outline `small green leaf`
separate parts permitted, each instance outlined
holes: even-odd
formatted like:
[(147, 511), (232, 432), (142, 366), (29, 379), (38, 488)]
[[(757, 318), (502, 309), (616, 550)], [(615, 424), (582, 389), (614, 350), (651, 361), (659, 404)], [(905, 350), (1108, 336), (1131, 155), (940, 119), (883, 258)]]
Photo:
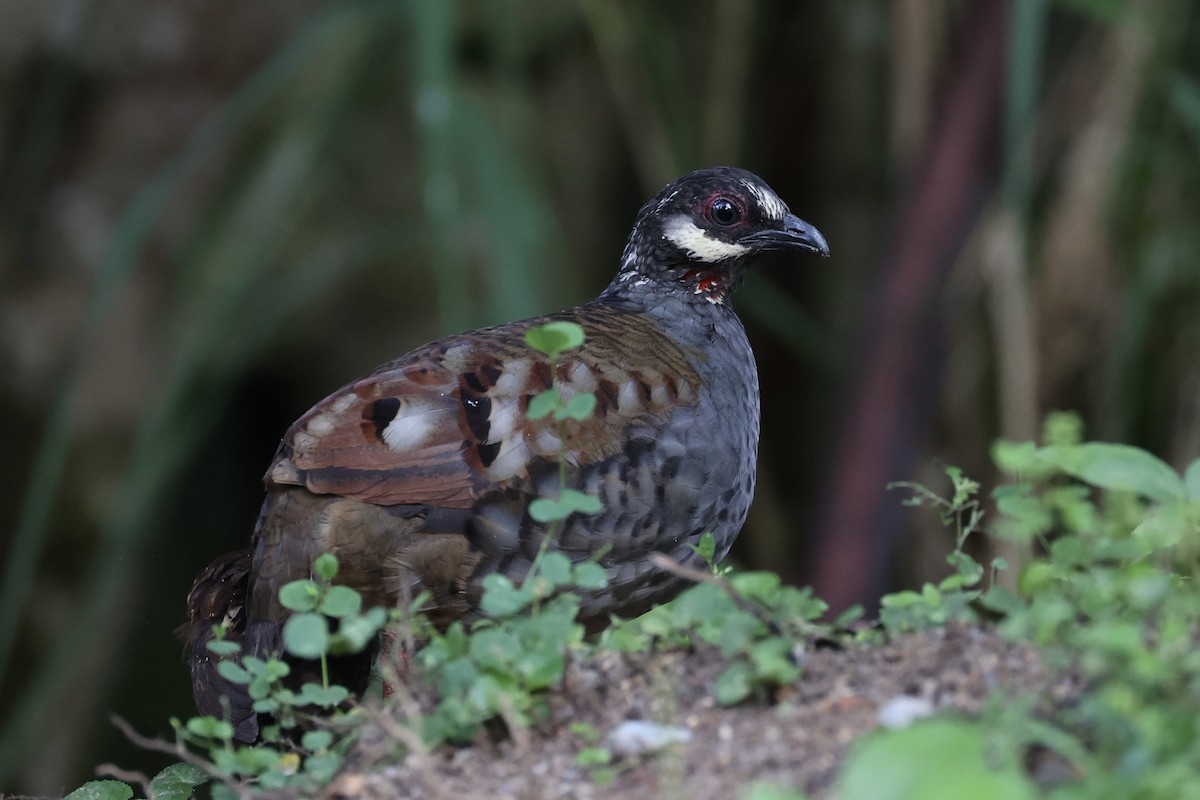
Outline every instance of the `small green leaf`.
[(554, 321), (528, 330), (525, 337), (527, 343), (536, 350), (545, 354), (553, 361), (561, 352), (579, 347), (585, 341), (585, 335), (582, 327), (575, 323), (564, 321)]
[(845, 629), (865, 616), (865, 611), (862, 605), (854, 604), (841, 612), (833, 621), (832, 626), (835, 630)]
[(932, 607), (936, 607), (941, 605), (943, 600), (943, 596), (940, 590), (931, 583), (927, 582), (923, 585), (921, 595), (923, 600)]
[(562, 676), (565, 668), (565, 660), (561, 651), (541, 650), (536, 650), (522, 654), (517, 663), (517, 667), (528, 689), (533, 690), (545, 689), (558, 682)]
[(736, 661), (720, 674), (716, 680), (714, 686), (714, 694), (718, 702), (724, 705), (732, 705), (743, 700), (750, 694), (752, 673), (750, 665), (743, 661)]
[(1176, 504), (1159, 507), (1156, 513), (1148, 513), (1144, 520), (1134, 528), (1131, 534), (1133, 538), (1146, 544), (1150, 552), (1168, 551), (1195, 534), (1196, 521), (1187, 504)]
[(991, 448), (991, 456), (993, 461), (1000, 470), (1008, 474), (1027, 480), (1038, 478), (1047, 471), (1046, 465), (1038, 459), (1038, 448), (1033, 441), (1013, 442), (1001, 439), (994, 442)]
[(326, 748), (332, 743), (333, 737), (332, 733), (326, 730), (313, 730), (305, 733), (301, 740), (301, 744), (304, 749), (308, 751), (313, 752)]
[(285, 647), (290, 654), (301, 658), (316, 659), (326, 652), (329, 635), (327, 622), (321, 615), (313, 613), (304, 613), (292, 616), (284, 626), (283, 635)]
[(466, 692), (466, 701), (476, 709), (483, 712), (489, 717), (499, 710), (502, 697), (512, 697), (512, 694), (506, 693), (496, 678), (489, 674), (481, 674), (476, 680), (471, 683)]
[(297, 705), (315, 705), (328, 708), (338, 705), (349, 698), (349, 690), (339, 685), (332, 685), (326, 688), (313, 683), (305, 683), (296, 699)]
[(1070, 475), (1093, 485), (1110, 490), (1132, 491), (1154, 500), (1163, 502), (1184, 500), (1187, 496), (1182, 479), (1170, 466), (1146, 451), (1127, 445), (1095, 442), (1079, 445), (1064, 445), (1041, 448), (1039, 457)]
[(579, 588), (587, 590), (600, 590), (606, 587), (608, 582), (607, 571), (598, 564), (592, 561), (585, 561), (574, 566), (574, 582)]
[(560, 404), (560, 394), (557, 388), (552, 387), (534, 396), (529, 402), (526, 413), (526, 417), (531, 420), (541, 419), (552, 413)]
[(689, 545), (697, 555), (701, 557), (707, 564), (712, 565), (715, 552), (716, 542), (715, 536), (710, 532), (706, 532), (701, 535), (700, 542), (696, 545)]
[(330, 651), (337, 655), (362, 652), (371, 642), (380, 629), (387, 623), (387, 613), (382, 608), (376, 607), (371, 609), (364, 615), (357, 615), (344, 618), (341, 622), (337, 633), (331, 640)]
[(186, 731), (195, 736), (219, 740), (226, 740), (231, 738), (233, 734), (233, 727), (228, 723), (211, 716), (190, 717), (185, 724)]
[(763, 571), (744, 572), (732, 576), (729, 581), (737, 593), (747, 598), (769, 604), (779, 593), (781, 582), (779, 575), (765, 570)]
[(611, 753), (608, 749), (601, 747), (587, 747), (580, 750), (575, 757), (575, 761), (578, 766), (587, 767), (608, 765), (612, 759)]
[(253, 679), (247, 687), (247, 692), (252, 700), (258, 701), (265, 699), (271, 694), (272, 688), (272, 682), (265, 677), (261, 676)]
[(558, 499), (548, 498), (538, 498), (531, 502), (528, 509), (531, 517), (538, 522), (546, 522), (565, 519), (574, 513), (589, 515), (599, 512), (603, 507), (599, 499), (572, 489), (563, 489)]
[(790, 658), (793, 643), (782, 637), (772, 637), (755, 643), (747, 652), (754, 665), (759, 681), (767, 681), (779, 685), (789, 684), (799, 678), (800, 670)]
[(481, 668), (505, 673), (507, 668), (520, 654), (523, 646), (521, 640), (510, 632), (493, 628), (476, 632), (471, 638), (469, 654)]
[(326, 580), (332, 580), (338, 574), (338, 562), (336, 557), (329, 553), (324, 553), (316, 558), (313, 564), (313, 574)]
[[(978, 725), (954, 720), (934, 719), (916, 723), (902, 730), (863, 737), (854, 747), (846, 762), (836, 795), (843, 800), (954, 800), (964, 797), (985, 798), (992, 800), (1031, 800), (1037, 795), (1022, 771), (1015, 755), (1006, 752), (1000, 761), (997, 753), (986, 752), (984, 734)], [(931, 763), (937, 763), (938, 769), (929, 769)]]
[(569, 727), (570, 732), (578, 736), (588, 743), (594, 743), (599, 741), (601, 737), (600, 732), (591, 724), (584, 722), (574, 722)]
[(224, 640), (212, 640), (206, 643), (206, 648), (211, 652), (220, 657), (232, 655), (240, 653), (241, 647), (235, 642)]
[(337, 753), (329, 752), (307, 757), (304, 762), (304, 771), (315, 780), (321, 783), (327, 783), (332, 779), (340, 765), (341, 758)]
[(970, 556), (962, 552), (951, 552), (945, 560), (956, 570), (957, 575), (962, 577), (965, 586), (973, 586), (982, 579), (985, 568)]
[(285, 662), (277, 658), (273, 658), (265, 662), (260, 662), (262, 674), (271, 679), (277, 679), (285, 677), (290, 674), (290, 666)]
[(572, 397), (565, 407), (555, 412), (555, 419), (559, 421), (570, 419), (578, 421), (583, 421), (591, 417), (597, 404), (597, 398), (592, 392), (579, 393)]
[(207, 775), (197, 767), (190, 764), (177, 763), (169, 766), (160, 771), (150, 782), (150, 796), (158, 800), (187, 800), (192, 797), (195, 788), (206, 783), (209, 779)]
[(1188, 466), (1184, 475), (1184, 482), (1188, 499), (1194, 502), (1200, 502), (1200, 459), (1197, 459)]
[(757, 781), (752, 784), (743, 800), (806, 800), (806, 796), (798, 790), (783, 788), (764, 781)]
[(90, 781), (65, 796), (62, 800), (128, 800), (133, 797), (133, 791), (131, 787), (121, 781), (113, 780), (101, 780), (97, 781)]
[(603, 788), (613, 783), (616, 779), (618, 775), (618, 770), (611, 767), (594, 767), (589, 770), (589, 774), (594, 785), (599, 788)]
[(268, 670), (268, 662), (255, 656), (247, 655), (242, 660), (242, 665), (253, 675), (257, 676), (267, 674)]
[(315, 610), (320, 594), (320, 587), (309, 578), (290, 582), (281, 587), (279, 591), (279, 597), (282, 605), (292, 611), (303, 612)]
[(238, 663), (231, 661), (220, 661), (217, 666), (217, 670), (219, 675), (232, 683), (241, 684), (249, 684), (252, 679), (251, 674)]
[(570, 515), (571, 511), (563, 504), (556, 500), (545, 498), (537, 498), (530, 503), (528, 511), (531, 517), (536, 521), (544, 523), (564, 519)]
[(1024, 610), (1026, 604), (1014, 593), (1005, 587), (993, 585), (979, 597), (979, 602), (984, 608), (998, 613), (1005, 617), (1009, 617)]
[(571, 582), (572, 566), (570, 559), (563, 553), (555, 551), (546, 553), (541, 559), (539, 569), (539, 576), (546, 581), (554, 588)]
[(325, 596), (320, 603), (319, 609), (321, 613), (334, 618), (342, 618), (357, 614), (361, 607), (362, 601), (361, 595), (355, 590), (346, 586), (338, 585), (329, 587)]
[(211, 796), (212, 800), (241, 800), (235, 789), (228, 785), (223, 783), (214, 783), (211, 788)]
[(486, 577), (483, 582), (483, 594), (481, 600), (481, 609), (489, 616), (495, 618), (505, 618), (517, 613), (531, 603), (533, 599), (532, 593), (523, 587), (519, 589), (515, 588), (510, 579), (506, 575), (494, 574)]
[(274, 714), (281, 708), (281, 702), (273, 697), (257, 700), (251, 705), (254, 712), (261, 714)]
[(1017, 585), (1018, 591), (1023, 597), (1030, 598), (1051, 587), (1061, 579), (1059, 570), (1051, 563), (1044, 560), (1036, 560), (1026, 566), (1018, 576)]
[(572, 489), (564, 489), (560, 496), (560, 502), (572, 511), (587, 515), (598, 513), (603, 507), (599, 499)]
[(740, 609), (732, 611), (725, 616), (719, 630), (719, 642), (724, 656), (731, 656), (747, 649), (763, 629), (763, 625), (756, 617)]

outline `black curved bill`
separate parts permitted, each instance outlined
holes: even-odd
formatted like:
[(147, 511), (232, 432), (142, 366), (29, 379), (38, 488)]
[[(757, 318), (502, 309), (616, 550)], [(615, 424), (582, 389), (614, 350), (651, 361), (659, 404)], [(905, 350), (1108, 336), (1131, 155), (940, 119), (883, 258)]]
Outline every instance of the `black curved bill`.
[(830, 253), (828, 244), (823, 236), (814, 226), (789, 213), (785, 218), (782, 229), (774, 229), (756, 232), (745, 237), (742, 241), (750, 244), (763, 251), (798, 249), (828, 257)]

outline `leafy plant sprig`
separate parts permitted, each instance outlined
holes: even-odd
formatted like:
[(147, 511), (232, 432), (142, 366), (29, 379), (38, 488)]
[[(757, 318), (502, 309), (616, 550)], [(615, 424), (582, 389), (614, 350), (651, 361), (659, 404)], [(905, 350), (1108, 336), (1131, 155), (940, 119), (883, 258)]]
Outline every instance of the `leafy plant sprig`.
[[(655, 608), (635, 619), (617, 622), (602, 634), (601, 647), (630, 652), (691, 645), (698, 640), (718, 647), (730, 663), (714, 683), (714, 697), (724, 705), (738, 703), (754, 694), (791, 683), (800, 677), (797, 652), (808, 640), (829, 635), (861, 611), (852, 608), (831, 626), (817, 622), (829, 607), (813, 595), (811, 589), (784, 585), (777, 574), (765, 571), (733, 573), (710, 566), (708, 571), (682, 566), (664, 555), (655, 559), (658, 566), (697, 583), (667, 604)], [(694, 549), (701, 554), (714, 552), (715, 541), (711, 533), (705, 533)]]
[(549, 550), (563, 521), (575, 513), (594, 514), (602, 509), (599, 499), (568, 487), (567, 448), (570, 421), (583, 422), (593, 414), (597, 400), (592, 392), (578, 392), (565, 401), (558, 374), (559, 356), (584, 344), (584, 330), (575, 323), (560, 321), (532, 328), (525, 334), (528, 345), (548, 358), (552, 386), (531, 399), (525, 416), (532, 421), (553, 417), (563, 450), (559, 453), (557, 497), (535, 497), (528, 510), (531, 519), (549, 525), (528, 572), (518, 586), (507, 575), (491, 574), (484, 579), (480, 607), (485, 617), (470, 626), (455, 621), (443, 634), (435, 632), (417, 655), (418, 664), (438, 686), (441, 699), (433, 713), (422, 720), (422, 737), (429, 743), (470, 740), (484, 722), (499, 715), (512, 729), (524, 726), (537, 703), (536, 693), (562, 679), (566, 651), (581, 644), (584, 630), (575, 620), (581, 603), (573, 588), (593, 592), (607, 585), (607, 572), (594, 561), (575, 563), (564, 553)]
[[(924, 485), (913, 482), (899, 482), (888, 484), (889, 489), (903, 488), (912, 492), (912, 496), (901, 502), (912, 507), (928, 506), (938, 510), (943, 524), (955, 530), (955, 548), (945, 559), (954, 572), (935, 584), (926, 582), (920, 591), (905, 590), (886, 595), (881, 599), (880, 620), (884, 628), (892, 634), (941, 626), (951, 621), (975, 622), (979, 619), (973, 605), (986, 595), (983, 587), (984, 567), (963, 550), (967, 540), (981, 530), (984, 513), (978, 494), (980, 487), (979, 483), (965, 476), (960, 468), (947, 466), (944, 471), (950, 479), (953, 491), (950, 497), (944, 497)], [(995, 578), (997, 572), (1009, 568), (1004, 559), (998, 557), (992, 560), (988, 599), (992, 598), (991, 592), (996, 591)]]
[[(284, 648), (291, 656), (320, 662), (322, 683), (305, 682), (298, 691), (288, 687), (285, 681), (291, 674), (290, 664), (279, 658), (261, 658), (243, 653), (238, 643), (229, 640), (223, 626), (217, 626), (207, 648), (218, 658), (217, 672), (229, 682), (245, 686), (255, 713), (270, 715), (274, 722), (261, 728), (258, 745), (237, 745), (230, 721), (202, 715), (183, 721), (172, 719), (178, 753), (191, 748), (207, 753), (207, 759), (198, 762), (221, 781), (213, 786), (214, 798), (232, 794), (234, 785), (245, 781), (262, 788), (298, 790), (322, 785), (333, 777), (350, 740), (330, 729), (319, 728), (288, 735), (306, 717), (320, 725), (337, 724), (336, 716), (331, 722), (305, 714), (305, 708), (335, 709), (349, 699), (349, 689), (329, 682), (328, 657), (362, 651), (391, 616), (383, 608), (362, 609), (361, 595), (350, 587), (332, 584), (340, 566), (333, 554), (323, 554), (313, 561), (312, 578), (293, 581), (279, 588), (280, 603), (293, 612), (283, 629)], [(338, 621), (336, 631), (330, 628), (329, 618)]]
[[(388, 620), (388, 613), (378, 606), (360, 614), (362, 603), (360, 594), (348, 586), (331, 584), (339, 569), (337, 558), (326, 552), (316, 558), (312, 567), (314, 578), (292, 581), (280, 588), (279, 597), (281, 604), (294, 612), (283, 628), (284, 646), (291, 655), (301, 658), (320, 660), (323, 689), (329, 689), (328, 656), (362, 652)], [(339, 619), (338, 631), (330, 630), (328, 618)]]
[(530, 346), (548, 358), (552, 383), (551, 387), (536, 395), (529, 402), (526, 415), (529, 420), (536, 421), (552, 415), (557, 425), (557, 435), (564, 449), (558, 460), (560, 485), (558, 498), (537, 497), (529, 506), (529, 515), (537, 521), (551, 524), (551, 532), (572, 513), (597, 514), (602, 508), (599, 499), (567, 487), (567, 467), (566, 450), (569, 432), (567, 425), (569, 420), (583, 422), (592, 416), (597, 403), (596, 395), (591, 392), (577, 392), (564, 403), (561, 383), (558, 376), (558, 359), (562, 353), (580, 347), (585, 340), (584, 330), (578, 324), (565, 321), (554, 321), (528, 330), (524, 338)]

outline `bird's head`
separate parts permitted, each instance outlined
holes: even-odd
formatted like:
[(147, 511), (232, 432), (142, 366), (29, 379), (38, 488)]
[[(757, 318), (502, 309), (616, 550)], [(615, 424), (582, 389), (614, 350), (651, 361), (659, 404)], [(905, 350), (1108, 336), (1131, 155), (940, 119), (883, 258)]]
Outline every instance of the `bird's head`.
[(763, 180), (746, 170), (728, 167), (714, 167), (694, 171), (670, 183), (642, 208), (622, 257), (622, 265), (616, 283), (625, 284), (644, 280), (683, 288), (714, 303), (724, 303), (728, 294), (740, 284), (745, 268), (759, 253), (780, 250), (797, 250), (829, 256), (829, 248), (822, 234), (813, 226), (792, 214), (787, 206)]

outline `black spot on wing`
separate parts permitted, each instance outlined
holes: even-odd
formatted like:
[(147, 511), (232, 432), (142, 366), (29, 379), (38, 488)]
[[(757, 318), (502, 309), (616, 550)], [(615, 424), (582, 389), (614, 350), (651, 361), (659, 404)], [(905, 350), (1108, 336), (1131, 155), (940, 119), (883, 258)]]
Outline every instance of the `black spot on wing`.
[(473, 373), (466, 373), (461, 376), (461, 380), (464, 386), (477, 394), (482, 394), (486, 392), (487, 388), (481, 381), (478, 376)]
[(490, 432), (490, 419), (492, 408), (492, 403), (490, 398), (486, 396), (472, 396), (464, 394), (462, 398), (465, 419), (469, 429), (479, 442), (487, 442)]
[(495, 385), (503, 371), (502, 367), (495, 359), (482, 364), (479, 369), (480, 374), (488, 387), (491, 387)]
[(400, 398), (388, 397), (377, 400), (369, 406), (367, 411), (370, 420), (374, 425), (376, 437), (383, 442), (383, 433), (390, 422), (394, 420), (399, 411), (401, 404)]
[(491, 444), (481, 443), (475, 446), (481, 463), (485, 468), (491, 465), (496, 458), (500, 450), (502, 442), (498, 442)]

